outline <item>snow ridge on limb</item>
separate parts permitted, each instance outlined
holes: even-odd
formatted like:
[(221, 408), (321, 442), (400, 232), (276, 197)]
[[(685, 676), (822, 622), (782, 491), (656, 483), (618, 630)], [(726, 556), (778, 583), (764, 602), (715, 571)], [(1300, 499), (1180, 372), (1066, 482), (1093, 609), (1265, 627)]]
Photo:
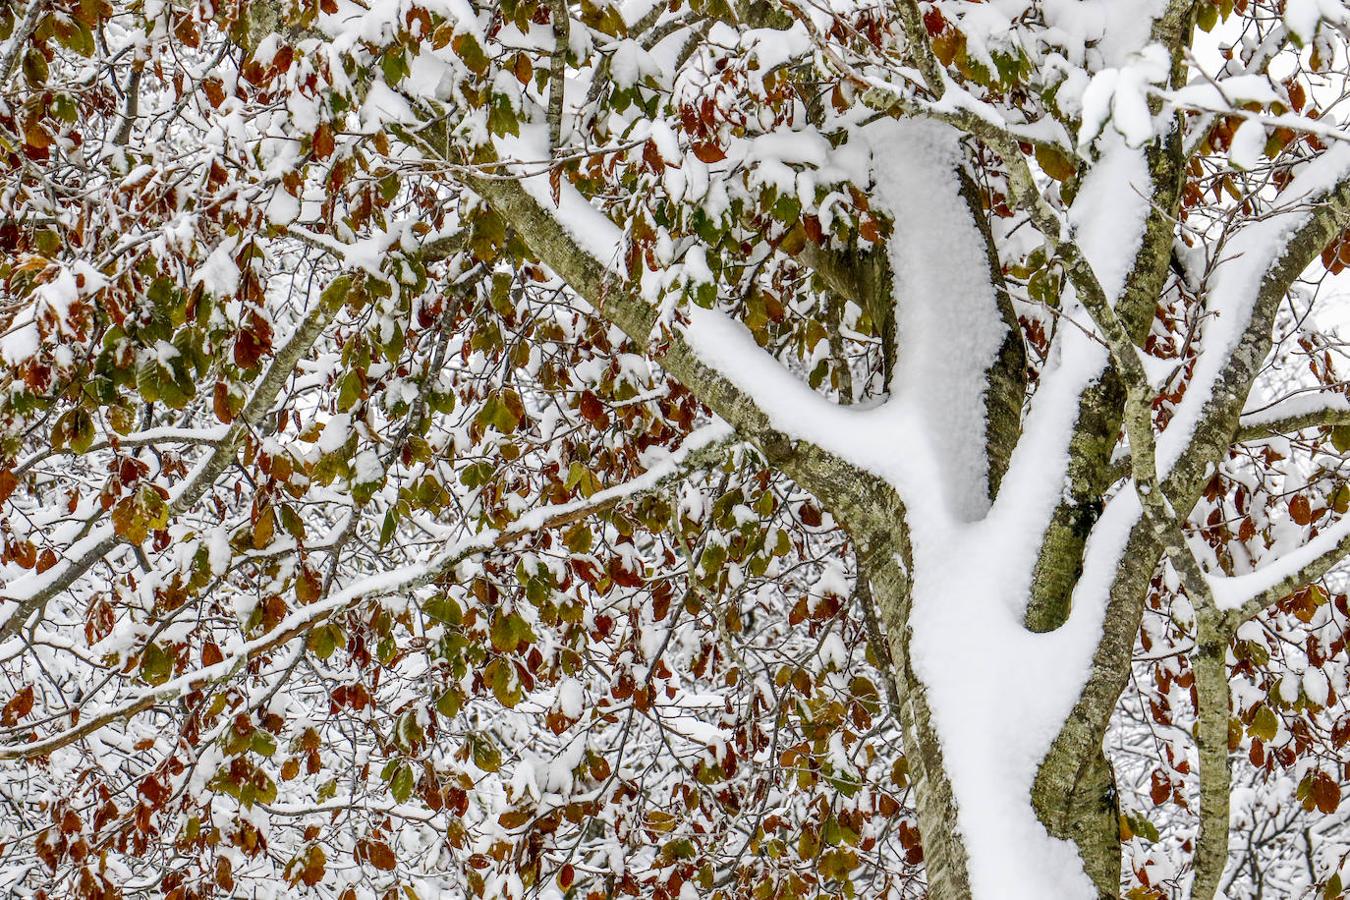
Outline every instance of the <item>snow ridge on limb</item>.
[(882, 120), (864, 129), (860, 136), (870, 148), (879, 205), (891, 215), (895, 230), (887, 243), (895, 307), (897, 364), (891, 380), (889, 404), (910, 409), (916, 420), (916, 433), (930, 436), (932, 454), (941, 471), (936, 482), (947, 486), (947, 502), (956, 518), (971, 520), (982, 516), (989, 508), (986, 396), (989, 389), (987, 373), (995, 364), (1008, 331), (990, 276), (984, 239), (962, 197), (958, 173), (962, 158), (958, 132), (941, 124)]
[(1279, 210), (1244, 228), (1228, 242), (1210, 294), (1212, 315), (1201, 335), (1201, 349), (1192, 380), (1167, 429), (1158, 438), (1159, 475), (1170, 485), (1168, 495), (1181, 499), (1192, 497), (1204, 470), (1226, 450), (1255, 377), (1271, 345), (1274, 314), (1287, 288), (1350, 221), (1350, 146), (1339, 143), (1305, 166), (1282, 196)]

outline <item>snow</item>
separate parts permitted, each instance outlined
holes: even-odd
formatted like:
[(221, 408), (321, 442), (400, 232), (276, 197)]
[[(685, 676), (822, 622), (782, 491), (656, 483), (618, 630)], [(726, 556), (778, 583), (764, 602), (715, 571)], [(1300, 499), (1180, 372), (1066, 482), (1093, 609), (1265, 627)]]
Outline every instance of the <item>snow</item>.
[(1317, 390), (1292, 395), (1258, 408), (1243, 412), (1240, 422), (1243, 427), (1255, 427), (1271, 424), (1284, 419), (1324, 413), (1343, 413), (1350, 412), (1350, 399), (1342, 394)]
[(1266, 142), (1265, 127), (1258, 121), (1246, 119), (1239, 127), (1233, 136), (1230, 151), (1230, 160), (1236, 167), (1246, 170), (1254, 169), (1261, 164)]
[(1301, 527), (1295, 538), (1299, 546), (1265, 563), (1253, 572), (1232, 576), (1207, 575), (1217, 607), (1224, 610), (1241, 608), (1246, 602), (1262, 594), (1330, 551), (1343, 541), (1350, 539), (1350, 516), (1345, 516), (1312, 539), (1303, 543)]
[(281, 226), (290, 224), (298, 218), (300, 213), (300, 204), (298, 199), (282, 188), (278, 187), (274, 192), (267, 208), (267, 218), (272, 224)]
[(1106, 68), (1094, 74), (1082, 97), (1083, 114), (1078, 141), (1081, 146), (1088, 144), (1097, 136), (1105, 122), (1109, 119), (1116, 131), (1123, 135), (1131, 146), (1138, 147), (1150, 141), (1155, 133), (1153, 118), (1148, 107), (1148, 95), (1152, 85), (1165, 82), (1170, 70), (1169, 58), (1165, 49), (1155, 43), (1132, 55), (1126, 64), (1117, 68)]
[(1301, 681), (1303, 692), (1311, 701), (1321, 706), (1326, 706), (1330, 696), (1330, 683), (1325, 673), (1320, 668), (1309, 668), (1304, 671)]
[[(901, 353), (891, 399), (873, 409), (839, 408), (816, 394), (760, 349), (742, 326), (718, 311), (691, 308), (685, 336), (700, 358), (754, 397), (777, 429), (820, 446), (883, 477), (897, 489), (913, 522), (913, 559), (912, 663), (925, 686), (956, 800), (977, 897), (1095, 897), (1071, 845), (1051, 838), (1030, 809), (1029, 794), (1036, 771), (1087, 677), (1113, 575), (1140, 507), (1131, 491), (1110, 502), (1091, 540), (1069, 623), (1050, 634), (1031, 634), (1021, 625), (1040, 536), (1059, 498), (1079, 393), (1102, 371), (1105, 350), (1076, 328), (1061, 331), (1057, 363), (1045, 374), (996, 504), (984, 497), (982, 377), (1003, 335), (978, 234), (954, 188), (952, 138), (936, 125), (887, 123), (870, 126), (865, 138), (873, 149), (880, 196), (895, 216), (898, 233), (893, 241)], [(1083, 228), (1084, 251), (1119, 283), (1125, 270), (1112, 254), (1127, 254), (1138, 242), (1140, 201), (1127, 179), (1114, 195), (1105, 185), (1088, 191), (1085, 204), (1126, 200), (1128, 239)], [(1134, 166), (1124, 154), (1118, 171)], [(1065, 314), (1083, 316), (1071, 302)]]
[(213, 249), (206, 259), (202, 261), (192, 279), (192, 284), (200, 284), (209, 293), (219, 297), (228, 297), (237, 292), (239, 286), (240, 272), (233, 258), (238, 239), (230, 237), (225, 239)]
[(351, 415), (343, 413), (335, 416), (326, 423), (317, 443), (318, 448), (325, 453), (337, 452), (347, 441), (352, 430)]
[(10, 365), (17, 365), (32, 357), (37, 351), (40, 345), (40, 338), (36, 324), (31, 322), (31, 310), (24, 314), (30, 321), (13, 325), (0, 337), (0, 358)]
[(1185, 451), (1231, 355), (1251, 319), (1265, 274), (1279, 261), (1289, 236), (1311, 216), (1307, 201), (1318, 197), (1350, 171), (1350, 145), (1339, 142), (1305, 167), (1282, 194), (1282, 208), (1243, 228), (1229, 240), (1224, 249), (1224, 258), (1212, 279), (1209, 292), (1211, 315), (1206, 318), (1200, 337), (1201, 348), (1191, 381), (1166, 430), (1160, 435), (1157, 445), (1158, 475), (1165, 479)]
[[(988, 259), (981, 234), (962, 199), (956, 173), (962, 153), (955, 130), (932, 123), (901, 124), (888, 122), (876, 124), (865, 132), (876, 166), (876, 196), (881, 208), (892, 214), (896, 232), (887, 244), (897, 300), (897, 363), (891, 386), (892, 402), (912, 409), (925, 420), (943, 483), (955, 486), (950, 501), (958, 517), (971, 520), (987, 510), (984, 403), (985, 370), (992, 364), (1007, 333), (988, 272)], [(942, 332), (944, 341), (927, 339)]]
[[(1100, 142), (1101, 156), (1083, 180), (1068, 218), (1077, 243), (1090, 264), (1108, 298), (1114, 302), (1121, 292), (1142, 239), (1143, 229), (1149, 210), (1151, 183), (1146, 156), (1143, 150), (1131, 147), (1119, 135), (1105, 135)], [(1100, 227), (1103, 220), (1113, 223), (1113, 227)]]
[(1287, 0), (1284, 16), (1285, 25), (1305, 42), (1310, 41), (1315, 34), (1319, 23), (1319, 19), (1323, 19), (1332, 24), (1344, 23), (1348, 16), (1345, 6), (1335, 0)]
[[(1088, 678), (1113, 580), (1142, 509), (1132, 489), (1110, 498), (1091, 536), (1068, 623), (1050, 634), (1029, 633), (1022, 625), (1040, 540), (1061, 494), (1079, 396), (1101, 373), (1108, 359), (1102, 345), (1077, 328), (1060, 328), (996, 502), (987, 498), (982, 377), (1005, 335), (981, 237), (959, 195), (954, 171), (962, 156), (954, 133), (934, 123), (886, 121), (855, 129), (842, 150), (866, 149), (876, 183), (873, 200), (896, 224), (887, 248), (895, 277), (898, 361), (888, 400), (867, 408), (837, 406), (815, 392), (761, 348), (741, 324), (719, 310), (690, 306), (683, 336), (698, 358), (752, 398), (774, 428), (870, 471), (896, 489), (913, 523), (912, 665), (925, 688), (957, 805), (957, 823), (967, 847), (974, 896), (985, 898), (1096, 897), (1072, 845), (1050, 837), (1028, 803), (1035, 773)], [(1078, 143), (1098, 157), (1068, 216), (1071, 231), (1112, 300), (1120, 293), (1142, 236), (1150, 183), (1141, 147), (1156, 133), (1147, 98), (1167, 75), (1166, 56), (1147, 44), (1149, 19), (1138, 10), (1081, 3), (1092, 15), (1075, 20), (1064, 3), (1052, 3), (1046, 19), (1081, 24), (1082, 52), (1101, 52), (1110, 64), (1080, 91), (1084, 122)], [(1231, 241), (1211, 287), (1212, 311), (1203, 328), (1197, 374), (1158, 450), (1163, 475), (1176, 463), (1252, 310), (1259, 283), (1300, 214), (1287, 212), (1251, 225)], [(620, 276), (625, 236), (564, 180), (556, 202), (545, 174), (522, 172), (525, 187), (595, 261)], [(809, 136), (778, 132), (755, 139), (741, 159), (756, 165), (755, 178), (784, 192), (802, 189), (796, 165), (828, 166), (839, 154)], [(1305, 550), (1283, 555), (1254, 574), (1213, 581), (1222, 606), (1239, 605), (1348, 534), (1350, 525), (1327, 530)], [(1299, 175), (1287, 196), (1305, 200), (1350, 167), (1350, 152), (1337, 149)], [(520, 141), (500, 140), (501, 157), (530, 160), (542, 157), (539, 126), (523, 126)], [(1234, 160), (1259, 160), (1264, 131), (1244, 126)], [(705, 166), (689, 161), (677, 192), (712, 190)], [(1068, 294), (1061, 315), (1084, 324), (1091, 320)], [(522, 527), (537, 525), (546, 513), (538, 509), (519, 520)], [(970, 98), (951, 90), (942, 103), (966, 106)], [(713, 741), (713, 728), (697, 734), (681, 723), (684, 733)], [(699, 273), (699, 249), (685, 263)], [(998, 10), (981, 12), (987, 28)]]
[[(554, 202), (547, 169), (534, 164), (511, 167), (519, 172), (530, 172), (518, 181), (540, 206), (554, 214), (576, 242), (606, 268), (617, 274), (623, 271), (623, 241), (611, 220), (589, 203), (565, 178), (561, 179), (559, 202)], [(505, 137), (497, 139), (499, 158), (529, 161), (548, 157), (546, 126), (521, 123), (519, 138)]]

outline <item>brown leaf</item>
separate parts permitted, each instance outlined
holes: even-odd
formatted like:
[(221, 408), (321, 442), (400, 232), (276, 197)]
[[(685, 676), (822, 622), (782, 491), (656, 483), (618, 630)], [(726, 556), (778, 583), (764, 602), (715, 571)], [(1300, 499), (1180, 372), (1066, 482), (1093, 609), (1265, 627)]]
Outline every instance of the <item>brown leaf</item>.
[(498, 819), (500, 825), (507, 829), (515, 829), (523, 826), (531, 820), (531, 814), (526, 810), (513, 810), (501, 814)]
[(1155, 770), (1152, 774), (1151, 780), (1150, 797), (1155, 805), (1162, 805), (1171, 795), (1171, 788), (1170, 781), (1166, 774), (1159, 770)]
[(10, 469), (6, 469), (0, 472), (0, 503), (4, 503), (17, 487), (18, 481), (16, 477)]
[(513, 65), (513, 72), (522, 85), (528, 85), (533, 75), (533, 66), (532, 62), (527, 54), (521, 52), (516, 55)]
[(314, 134), (312, 146), (315, 157), (319, 159), (325, 159), (332, 154), (335, 148), (334, 136), (331, 126), (326, 122), (320, 124)]
[(5, 705), (0, 716), (0, 723), (6, 726), (13, 726), (21, 719), (25, 717), (32, 711), (34, 704), (34, 687), (29, 684), (16, 693)]
[(1310, 797), (1318, 810), (1324, 814), (1331, 814), (1337, 809), (1340, 803), (1340, 787), (1336, 780), (1323, 771), (1319, 770), (1313, 774), (1310, 786)]
[(701, 161), (708, 164), (715, 163), (724, 160), (726, 156), (725, 152), (715, 144), (708, 142), (702, 142), (693, 144), (692, 149), (695, 156)]
[(364, 841), (365, 858), (375, 868), (385, 871), (392, 871), (396, 866), (396, 857), (391, 847), (383, 841)]
[(222, 662), (224, 658), (221, 649), (216, 643), (208, 641), (203, 646), (201, 652), (201, 661), (203, 666), (211, 666)]
[(1301, 494), (1296, 496), (1289, 502), (1288, 506), (1291, 517), (1296, 524), (1303, 526), (1307, 525), (1312, 521), (1313, 517), (1309, 501), (1306, 496)]

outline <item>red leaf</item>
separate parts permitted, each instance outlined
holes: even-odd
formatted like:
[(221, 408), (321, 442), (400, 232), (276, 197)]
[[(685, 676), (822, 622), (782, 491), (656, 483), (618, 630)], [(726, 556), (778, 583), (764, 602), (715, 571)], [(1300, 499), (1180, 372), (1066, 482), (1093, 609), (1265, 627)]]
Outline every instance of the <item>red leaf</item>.
[(590, 423), (597, 424), (600, 420), (605, 418), (605, 411), (604, 406), (595, 394), (588, 390), (583, 392), (580, 399), (579, 410), (583, 418)]

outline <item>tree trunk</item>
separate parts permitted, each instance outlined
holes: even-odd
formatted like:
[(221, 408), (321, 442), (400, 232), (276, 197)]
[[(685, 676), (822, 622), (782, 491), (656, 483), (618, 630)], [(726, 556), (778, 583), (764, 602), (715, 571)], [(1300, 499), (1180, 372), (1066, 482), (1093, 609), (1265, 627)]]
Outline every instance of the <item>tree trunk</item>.
[(967, 852), (957, 825), (957, 812), (951, 786), (943, 761), (941, 744), (932, 723), (925, 692), (909, 665), (909, 644), (911, 633), (908, 623), (910, 584), (907, 576), (892, 554), (876, 554), (884, 558), (860, 568), (871, 575), (870, 584), (884, 623), (901, 700), (900, 712), (905, 753), (914, 790), (928, 884), (928, 896), (934, 900), (968, 900), (971, 896)]

